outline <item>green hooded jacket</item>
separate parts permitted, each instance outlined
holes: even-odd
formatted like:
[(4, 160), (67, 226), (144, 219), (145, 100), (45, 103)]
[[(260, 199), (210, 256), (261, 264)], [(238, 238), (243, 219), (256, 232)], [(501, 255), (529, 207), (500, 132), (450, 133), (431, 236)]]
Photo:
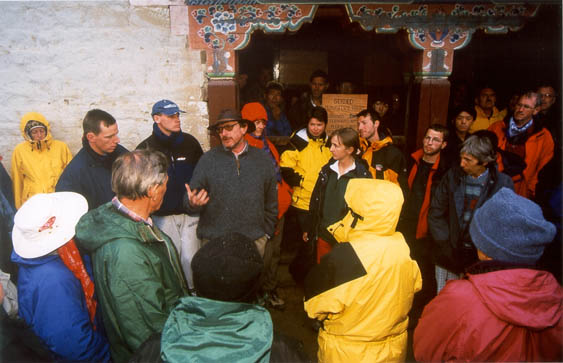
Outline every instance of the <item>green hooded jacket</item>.
[(273, 325), (269, 312), (261, 306), (236, 302), (226, 302), (197, 297), (188, 296), (182, 299), (170, 315), (163, 330), (161, 342), (161, 359), (169, 363), (192, 362), (269, 362), (271, 348), (273, 340)]
[(181, 297), (187, 294), (187, 288), (177, 253), (170, 239), (156, 227), (151, 227), (141, 222), (136, 222), (120, 212), (109, 202), (83, 216), (76, 227), (76, 235), (79, 247), (92, 256), (95, 284), (98, 302), (101, 306), (105, 327), (110, 344), (112, 357), (115, 362), (126, 362), (137, 348), (154, 333), (161, 332), (168, 316)]

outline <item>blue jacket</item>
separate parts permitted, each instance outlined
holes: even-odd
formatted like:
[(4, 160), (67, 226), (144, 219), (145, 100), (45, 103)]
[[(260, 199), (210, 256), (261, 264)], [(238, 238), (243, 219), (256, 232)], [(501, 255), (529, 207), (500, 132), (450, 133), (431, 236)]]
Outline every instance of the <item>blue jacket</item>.
[[(80, 282), (64, 264), (58, 255), (49, 255), (32, 259), (26, 259), (13, 252), (12, 260), (19, 265), (18, 284), (18, 294), (19, 314), (57, 359), (71, 361), (110, 361), (109, 346), (106, 339), (101, 321), (101, 312), (97, 311), (95, 323), (97, 330), (93, 330), (86, 304), (83, 290)], [(92, 277), (90, 260), (87, 255), (82, 257), (88, 273)]]
[(11, 237), (15, 212), (12, 184), (11, 179), (1, 163), (0, 164), (0, 251), (2, 251), (0, 255), (0, 270), (10, 274), (11, 275), (11, 279), (15, 284), (17, 275), (17, 269), (10, 259), (10, 255), (13, 248)]
[(106, 156), (102, 156), (94, 152), (90, 147), (87, 141), (83, 139), (83, 148), (76, 155), (64, 170), (59, 179), (56, 186), (56, 192), (69, 191), (79, 193), (87, 199), (89, 210), (92, 210), (105, 203), (111, 201), (114, 195), (111, 186), (111, 167), (114, 160), (123, 153), (129, 151), (119, 144), (114, 152)]
[(263, 105), (267, 112), (268, 121), (266, 127), (266, 136), (291, 136), (292, 132), (291, 125), (284, 111), (282, 111), (278, 120), (274, 118), (273, 113), (269, 107), (264, 104)]

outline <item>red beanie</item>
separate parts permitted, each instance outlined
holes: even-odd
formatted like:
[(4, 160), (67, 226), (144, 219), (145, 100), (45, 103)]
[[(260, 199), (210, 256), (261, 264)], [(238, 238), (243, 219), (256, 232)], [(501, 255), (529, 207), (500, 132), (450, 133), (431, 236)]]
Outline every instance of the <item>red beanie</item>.
[(268, 117), (267, 118), (267, 113), (265, 109), (261, 103), (257, 102), (251, 102), (253, 103), (248, 103), (244, 105), (241, 111), (242, 118), (252, 122), (259, 120), (263, 120), (267, 121)]

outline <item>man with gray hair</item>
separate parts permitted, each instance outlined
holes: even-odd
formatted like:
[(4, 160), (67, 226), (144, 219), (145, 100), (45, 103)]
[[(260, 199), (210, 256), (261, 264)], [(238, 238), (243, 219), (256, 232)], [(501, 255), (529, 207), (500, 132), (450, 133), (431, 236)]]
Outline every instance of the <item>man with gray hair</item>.
[(554, 142), (550, 132), (539, 120), (538, 114), (541, 109), (542, 99), (538, 93), (528, 92), (520, 96), (513, 114), (510, 118), (494, 123), (488, 128), (498, 136), (498, 146), (504, 153), (502, 160), (503, 171), (510, 175), (514, 183), (514, 189), (521, 196), (532, 199), (535, 197), (535, 191), (538, 180), (538, 173), (552, 158), (554, 154)]
[(83, 216), (76, 227), (76, 235), (80, 248), (92, 256), (93, 267), (98, 301), (100, 303), (113, 361), (118, 362), (127, 362), (135, 350), (154, 333), (161, 332), (169, 314), (181, 297), (187, 294), (187, 286), (176, 250), (170, 238), (159, 229), (153, 222), (151, 214), (160, 208), (166, 191), (168, 178), (167, 171), (168, 163), (163, 153), (144, 150), (138, 150), (121, 156), (113, 163), (111, 186), (116, 195), (111, 202), (106, 203)]
[(469, 227), (474, 211), (499, 190), (503, 187), (513, 188), (513, 182), (509, 176), (499, 172), (496, 165), (496, 152), (491, 139), (495, 137), (490, 132), (482, 131), (470, 137), (462, 144), (460, 155), (461, 159), (460, 164), (453, 167), (445, 174), (433, 195), (428, 216), (428, 227), (436, 245), (435, 257), (437, 288), (438, 293), (444, 286), (447, 279), (458, 279), (466, 268), (477, 261), (477, 255), (475, 247), (469, 234)]

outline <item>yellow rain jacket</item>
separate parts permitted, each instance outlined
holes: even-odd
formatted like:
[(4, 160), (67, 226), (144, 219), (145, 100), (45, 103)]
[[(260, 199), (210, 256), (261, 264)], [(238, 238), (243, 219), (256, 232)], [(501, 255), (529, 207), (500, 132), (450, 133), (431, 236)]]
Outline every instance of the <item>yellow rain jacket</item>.
[[(20, 130), (25, 141), (16, 146), (12, 156), (11, 167), (15, 205), (17, 209), (29, 198), (34, 195), (40, 193), (49, 193), (55, 191), (55, 186), (60, 175), (66, 166), (72, 160), (72, 155), (68, 147), (64, 142), (52, 139), (49, 123), (42, 114), (34, 112), (29, 112), (22, 117), (20, 124)], [(44, 124), (47, 130), (47, 135), (43, 140), (35, 142), (31, 140), (30, 136), (25, 133), (25, 126), (30, 120), (34, 120)]]
[(326, 137), (314, 140), (310, 138), (307, 133), (307, 129), (301, 129), (291, 137), (291, 142), (295, 149), (286, 151), (282, 154), (280, 162), (280, 167), (285, 181), (293, 188), (292, 201), (291, 205), (297, 208), (308, 211), (312, 192), (316, 183), (321, 168), (328, 162), (332, 155), (327, 145), (327, 141)]
[(410, 251), (402, 235), (395, 231), (403, 201), (402, 192), (397, 185), (387, 181), (368, 179), (352, 179), (347, 186), (345, 199), (350, 209), (347, 215), (328, 229), (340, 243), (311, 270), (305, 281), (305, 309), (309, 317), (322, 321), (324, 326), (319, 330), (318, 340), (319, 346), (318, 356), (319, 362), (381, 362), (404, 361), (406, 357), (408, 316), (415, 292), (421, 290), (422, 282), (418, 265), (409, 255)]
[(469, 133), (473, 133), (479, 130), (485, 129), (486, 130), (493, 124), (498, 121), (502, 121), (505, 117), (507, 113), (507, 108), (500, 111), (495, 107), (493, 107), (493, 112), (491, 116), (492, 117), (488, 117), (480, 106), (476, 105), (475, 108), (476, 113), (476, 117), (469, 130)]

